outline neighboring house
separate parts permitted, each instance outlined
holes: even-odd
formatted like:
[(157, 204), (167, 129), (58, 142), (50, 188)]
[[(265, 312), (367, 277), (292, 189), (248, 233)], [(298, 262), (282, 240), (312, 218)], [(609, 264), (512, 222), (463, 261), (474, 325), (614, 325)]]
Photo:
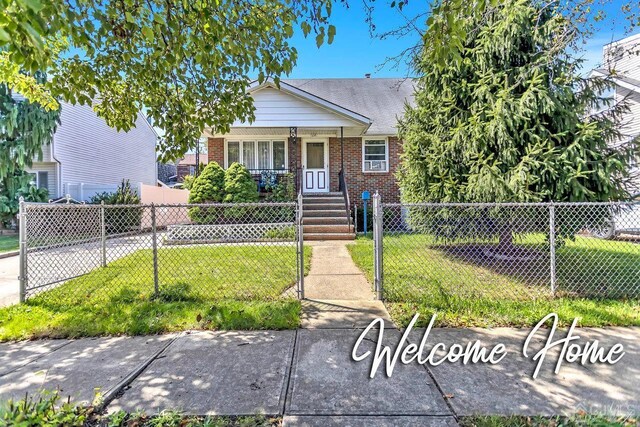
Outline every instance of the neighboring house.
[(166, 185), (174, 185), (177, 181), (177, 166), (173, 162), (163, 163), (158, 162), (157, 166), (158, 170), (157, 175), (158, 173), (158, 181)]
[[(177, 165), (177, 182), (180, 183), (182, 182), (185, 176), (189, 175), (194, 176), (196, 172), (196, 154), (186, 153), (184, 157), (178, 160)], [(202, 167), (208, 165), (208, 158), (206, 153), (200, 153), (199, 157), (199, 161)], [(200, 171), (203, 169), (201, 167)]]
[(209, 129), (204, 136), (208, 138), (208, 160), (217, 162), (226, 169), (233, 162), (241, 162), (256, 176), (268, 172), (279, 174), (289, 172), (295, 174), (305, 193), (318, 193), (337, 192), (341, 190), (339, 175), (343, 170), (351, 200), (360, 203), (362, 191), (380, 192), (386, 202), (399, 201), (399, 191), (394, 174), (398, 168), (402, 146), (397, 136), (397, 119), (403, 114), (405, 102), (412, 102), (414, 85), (410, 79), (387, 79), (362, 78), (358, 79), (308, 79), (282, 80), (279, 90), (272, 81), (251, 85), (249, 92), (254, 99), (255, 119), (252, 123), (235, 122), (227, 134), (219, 134)]
[(44, 147), (42, 159), (34, 159), (33, 167), (26, 169), (33, 173), (36, 186), (49, 189), (49, 197), (53, 199), (68, 195), (77, 200), (87, 200), (97, 193), (114, 191), (123, 179), (128, 179), (134, 187), (140, 183), (155, 186), (157, 182), (156, 151), (157, 133), (142, 114), (138, 115), (135, 128), (127, 132), (120, 132), (108, 126), (105, 121), (97, 116), (90, 106), (84, 106), (61, 103), (61, 122), (54, 136), (52, 144)]
[[(623, 141), (627, 141), (640, 136), (640, 33), (606, 45), (603, 51), (603, 67), (594, 71), (595, 75), (603, 76), (610, 75), (616, 86), (614, 98), (616, 104), (625, 101), (629, 109), (620, 120), (620, 129), (623, 135)], [(640, 170), (637, 162), (632, 172), (634, 179), (631, 190), (633, 192), (640, 192)]]

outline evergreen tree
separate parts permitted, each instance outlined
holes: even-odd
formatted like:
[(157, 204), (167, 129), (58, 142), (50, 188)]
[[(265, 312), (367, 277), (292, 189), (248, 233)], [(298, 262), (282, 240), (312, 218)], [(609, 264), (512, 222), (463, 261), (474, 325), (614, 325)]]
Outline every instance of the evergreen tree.
[[(615, 143), (620, 136), (615, 121), (625, 106), (614, 106), (605, 113), (589, 115), (605, 101), (599, 95), (610, 82), (580, 76), (580, 60), (571, 56), (569, 46), (579, 30), (561, 14), (558, 3), (539, 3), (535, 0), (502, 0), (470, 16), (458, 14), (436, 2), (431, 22), (438, 23), (444, 34), (426, 33), (421, 54), (414, 64), (419, 75), (415, 96), (415, 107), (407, 107), (405, 117), (400, 122), (400, 135), (404, 141), (403, 163), (398, 176), (404, 202), (484, 202), (605, 201), (626, 198), (625, 183), (637, 141), (622, 145)], [(460, 55), (443, 64), (440, 60), (442, 48), (455, 50)], [(441, 45), (448, 40), (457, 46)], [(446, 34), (447, 27), (457, 34)]]

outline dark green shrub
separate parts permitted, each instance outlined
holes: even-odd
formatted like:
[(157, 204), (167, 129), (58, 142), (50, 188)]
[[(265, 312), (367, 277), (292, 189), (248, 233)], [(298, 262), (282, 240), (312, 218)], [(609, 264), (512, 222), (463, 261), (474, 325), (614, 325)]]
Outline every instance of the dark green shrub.
[(258, 202), (258, 189), (255, 181), (246, 167), (238, 163), (233, 163), (226, 171), (224, 179), (224, 189), (225, 193), (224, 202), (229, 203), (243, 203)]
[[(105, 207), (105, 225), (107, 234), (116, 234), (140, 230), (143, 208), (129, 207), (116, 208), (110, 207)], [(140, 204), (140, 199), (136, 192), (131, 187), (129, 180), (123, 180), (117, 190), (113, 193), (105, 192), (94, 195), (91, 199), (91, 203), (98, 204), (104, 203), (106, 205), (135, 205)]]
[(203, 203), (222, 202), (225, 195), (225, 172), (219, 164), (211, 161), (198, 177), (194, 179), (190, 190), (189, 203)]
[[(192, 181), (190, 190), (189, 203), (217, 203), (222, 202), (225, 195), (224, 189), (225, 185), (225, 172), (219, 164), (215, 162), (211, 162), (202, 170), (201, 174)], [(211, 223), (215, 223), (220, 213), (214, 208), (191, 207), (188, 212), (190, 218), (193, 222), (201, 224)]]
[(268, 185), (265, 189), (271, 192), (267, 194), (267, 200), (271, 202), (290, 202), (296, 200), (296, 195), (295, 182), (293, 174), (289, 173), (282, 176), (277, 184), (273, 185), (274, 186)]

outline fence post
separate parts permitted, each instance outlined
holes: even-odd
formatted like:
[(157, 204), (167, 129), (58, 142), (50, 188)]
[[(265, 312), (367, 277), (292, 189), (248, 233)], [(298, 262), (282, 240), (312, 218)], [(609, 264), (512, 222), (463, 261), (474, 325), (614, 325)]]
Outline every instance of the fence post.
[(299, 270), (298, 272), (299, 280), (298, 299), (304, 299), (304, 281), (305, 265), (304, 252), (303, 229), (303, 200), (302, 191), (298, 195), (298, 201), (296, 206), (297, 220), (297, 231), (298, 236), (297, 247), (297, 254), (299, 262)]
[(154, 291), (154, 295), (157, 296), (159, 291), (158, 266), (157, 241), (156, 215), (155, 203), (151, 203), (151, 208), (152, 230), (152, 240), (153, 262), (153, 269)]
[(550, 281), (551, 291), (553, 295), (555, 295), (556, 287), (556, 259), (555, 224), (555, 207), (552, 201), (549, 207), (550, 223), (550, 236), (549, 240), (550, 244)]
[(383, 221), (381, 200), (381, 196), (376, 192), (373, 197), (373, 227), (374, 253), (374, 287), (377, 299), (382, 301), (383, 289)]
[(105, 205), (104, 200), (101, 203), (100, 215), (101, 227), (101, 239), (102, 261), (102, 267), (106, 267), (107, 263), (106, 250), (106, 234), (105, 211)]
[(18, 217), (19, 223), (18, 222), (19, 232), (19, 299), (22, 304), (26, 299), (27, 277), (27, 243), (26, 216), (26, 212), (24, 198), (20, 196), (19, 203), (19, 213)]

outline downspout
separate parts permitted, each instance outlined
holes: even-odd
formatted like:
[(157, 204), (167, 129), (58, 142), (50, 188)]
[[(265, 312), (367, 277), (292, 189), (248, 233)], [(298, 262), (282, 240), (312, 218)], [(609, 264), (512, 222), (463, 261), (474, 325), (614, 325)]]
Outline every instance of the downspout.
[(343, 128), (341, 125), (340, 130), (341, 149), (341, 170), (344, 170), (344, 139)]
[(54, 197), (50, 197), (54, 199), (65, 195), (63, 193), (62, 182), (62, 164), (59, 160), (56, 155), (56, 148), (55, 141), (56, 137), (55, 132), (51, 142), (51, 158), (55, 161), (56, 165), (56, 178), (57, 184), (56, 186), (58, 194)]

